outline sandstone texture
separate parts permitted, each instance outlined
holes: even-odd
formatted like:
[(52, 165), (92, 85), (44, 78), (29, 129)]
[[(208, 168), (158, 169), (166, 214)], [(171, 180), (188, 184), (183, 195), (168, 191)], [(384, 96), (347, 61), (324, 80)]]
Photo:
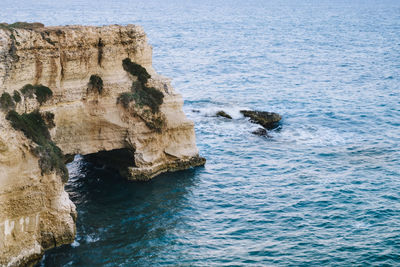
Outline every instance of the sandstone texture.
[[(45, 170), (37, 149), (39, 145), (25, 133), (13, 126), (7, 116), (12, 108), (19, 114), (27, 114), (36, 110), (43, 114), (53, 114), (48, 128), (49, 140), (59, 147), (67, 160), (78, 154), (96, 158), (112, 164), (127, 178), (133, 180), (147, 180), (163, 172), (180, 170), (205, 164), (205, 159), (199, 156), (195, 141), (194, 124), (188, 120), (182, 110), (183, 98), (172, 88), (169, 80), (157, 74), (152, 67), (152, 49), (142, 28), (134, 25), (122, 26), (115, 25), (99, 27), (83, 26), (43, 27), (37, 23), (34, 27), (10, 27), (0, 25), (0, 94), (15, 96), (15, 91), (21, 93), (21, 99), (10, 108), (3, 103), (0, 112), (0, 266), (32, 265), (40, 259), (46, 249), (73, 242), (75, 234), (76, 209), (64, 189), (65, 180), (55, 169)], [(123, 93), (132, 91), (139, 78), (126, 71), (121, 63), (125, 58), (145, 68), (151, 77), (143, 83), (145, 87), (163, 94), (162, 104), (155, 110), (140, 102), (134, 92), (132, 100), (124, 104), (118, 101)], [(45, 86), (51, 89), (52, 95), (42, 101), (23, 94), (20, 89), (28, 84)]]

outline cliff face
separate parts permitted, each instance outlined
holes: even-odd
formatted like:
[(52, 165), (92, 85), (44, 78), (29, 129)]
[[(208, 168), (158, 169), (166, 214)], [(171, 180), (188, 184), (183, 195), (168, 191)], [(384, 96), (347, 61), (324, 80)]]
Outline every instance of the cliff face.
[[(112, 164), (126, 177), (133, 180), (147, 180), (164, 171), (172, 171), (205, 164), (205, 160), (199, 156), (196, 146), (193, 122), (187, 119), (182, 110), (183, 100), (174, 90), (167, 79), (156, 74), (152, 67), (152, 50), (141, 27), (133, 26), (114, 26), (100, 27), (67, 26), (63, 27), (37, 27), (30, 29), (0, 27), (0, 145), (0, 265), (17, 265), (37, 260), (45, 249), (72, 242), (75, 234), (75, 207), (64, 190), (65, 177), (56, 168), (52, 159), (43, 155), (50, 151), (56, 155), (59, 147), (66, 160), (77, 154), (86, 155), (89, 159)], [(27, 114), (32, 114), (36, 111), (46, 124), (43, 138), (30, 128)], [(36, 90), (37, 84), (50, 89), (51, 94)], [(121, 63), (125, 60), (132, 62), (133, 70)], [(13, 97), (12, 103), (6, 102), (8, 94)], [(149, 75), (142, 79), (142, 73)], [(10, 114), (15, 111), (13, 120)]]

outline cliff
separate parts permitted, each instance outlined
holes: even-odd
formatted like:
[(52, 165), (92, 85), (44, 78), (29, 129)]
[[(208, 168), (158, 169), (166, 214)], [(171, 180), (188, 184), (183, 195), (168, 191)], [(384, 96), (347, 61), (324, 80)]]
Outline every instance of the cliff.
[(77, 154), (84, 155), (89, 159), (111, 164), (130, 180), (147, 180), (163, 172), (179, 170), (205, 164), (205, 159), (199, 156), (195, 142), (194, 123), (187, 119), (182, 109), (183, 101), (181, 95), (177, 94), (171, 86), (169, 80), (157, 74), (152, 67), (152, 50), (141, 27), (132, 25), (95, 27), (83, 26), (45, 27), (39, 24), (0, 25), (0, 228), (0, 265), (15, 266), (36, 262), (46, 249), (73, 242), (75, 234), (76, 209), (64, 189), (68, 176), (65, 163)]

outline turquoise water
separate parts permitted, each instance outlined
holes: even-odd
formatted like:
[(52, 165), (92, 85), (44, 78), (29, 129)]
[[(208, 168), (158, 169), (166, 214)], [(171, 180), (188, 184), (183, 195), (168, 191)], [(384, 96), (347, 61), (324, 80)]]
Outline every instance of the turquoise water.
[[(40, 266), (151, 266), (155, 265), (184, 266), (259, 266), (264, 265), (327, 266), (400, 265), (400, 1), (233, 1), (121, 1), (66, 1), (56, 4), (49, 0), (36, 2), (3, 0), (0, 4), (0, 20), (10, 22), (19, 20), (40, 21), (48, 25), (71, 24), (139, 24), (143, 26), (154, 49), (154, 66), (159, 73), (173, 78), (174, 87), (185, 97), (185, 113), (195, 122), (198, 147), (208, 161), (205, 167), (161, 176), (147, 183), (125, 182), (111, 170), (93, 167), (78, 156), (69, 166), (71, 177), (66, 188), (79, 211), (77, 240), (74, 244), (48, 251)], [(256, 127), (237, 113), (242, 108), (279, 112), (283, 117), (281, 128), (270, 133), (271, 139), (250, 134)], [(221, 108), (235, 117), (232, 121), (211, 116)]]

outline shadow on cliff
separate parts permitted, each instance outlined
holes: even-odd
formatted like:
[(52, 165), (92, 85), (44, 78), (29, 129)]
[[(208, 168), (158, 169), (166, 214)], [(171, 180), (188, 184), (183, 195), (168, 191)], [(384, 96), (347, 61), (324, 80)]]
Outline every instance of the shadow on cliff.
[(164, 254), (177, 242), (175, 237), (176, 227), (179, 223), (179, 229), (190, 228), (189, 224), (185, 224), (185, 218), (190, 215), (182, 210), (190, 206), (189, 199), (191, 191), (198, 181), (197, 175), (202, 169), (191, 169), (184, 171), (163, 174), (148, 182), (136, 182), (126, 181), (114, 170), (104, 167), (98, 167), (78, 156), (68, 167), (70, 172), (70, 179), (66, 187), (72, 201), (76, 204), (78, 212), (76, 241), (72, 244), (48, 251), (39, 266), (89, 266), (104, 265), (114, 266), (118, 264), (139, 263)]

